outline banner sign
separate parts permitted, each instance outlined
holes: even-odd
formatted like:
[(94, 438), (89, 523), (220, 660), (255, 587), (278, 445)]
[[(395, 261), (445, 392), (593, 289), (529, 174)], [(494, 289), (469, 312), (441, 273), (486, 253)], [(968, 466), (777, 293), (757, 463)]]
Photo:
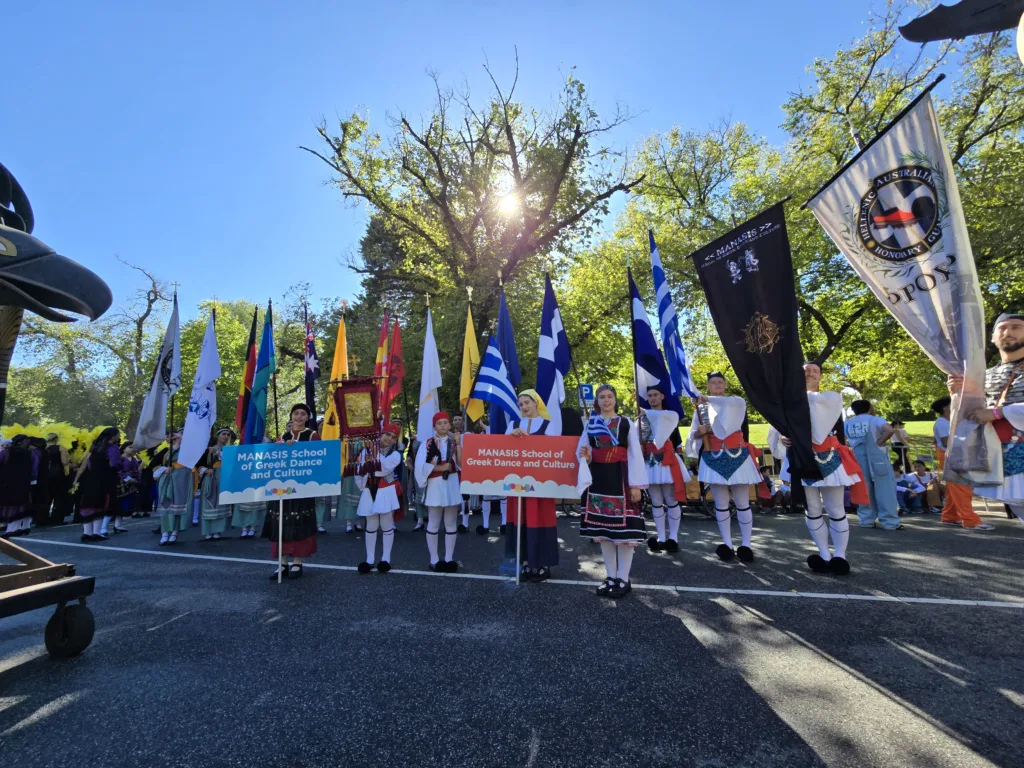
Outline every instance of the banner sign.
[(340, 495), (341, 485), (341, 442), (337, 440), (298, 442), (291, 444), (262, 444), (227, 446), (222, 449), (222, 460), (219, 501), (221, 505)]
[(569, 499), (580, 498), (577, 489), (579, 462), (576, 453), (579, 443), (579, 437), (533, 435), (522, 437), (503, 435), (483, 435), (465, 434), (462, 451), (461, 491), (465, 495), (474, 494), (501, 496), (522, 496)]
[(810, 416), (803, 370), (803, 355), (798, 332), (794, 274), (782, 202), (768, 209), (691, 255), (716, 328), (727, 356), (750, 402), (779, 432), (794, 442), (789, 452), (791, 471), (806, 479), (821, 478), (812, 448)]
[[(925, 93), (870, 144), (842, 172), (806, 204), (820, 224), (874, 294), (944, 373), (965, 376), (965, 403), (953, 402), (970, 410), (984, 406), (985, 330), (982, 297), (952, 165), (929, 93)], [(990, 464), (983, 440), (969, 438), (976, 425), (966, 425), (951, 441), (945, 464), (956, 471), (983, 470)]]

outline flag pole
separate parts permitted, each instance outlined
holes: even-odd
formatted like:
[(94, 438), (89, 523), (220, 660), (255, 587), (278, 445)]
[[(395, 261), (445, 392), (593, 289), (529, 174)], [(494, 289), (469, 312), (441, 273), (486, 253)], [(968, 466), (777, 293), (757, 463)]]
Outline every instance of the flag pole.
[(279, 519), (278, 542), (278, 584), (282, 583), (284, 553), (283, 552), (283, 506), (284, 500), (283, 496), (279, 500), (279, 511), (278, 515)]
[(631, 271), (631, 267), (627, 265), (627, 274), (629, 294), (631, 341), (633, 360), (634, 396), (636, 408), (637, 418), (640, 419), (640, 407), (639, 386), (637, 376), (636, 346), (635, 329), (635, 315), (633, 302), (632, 289), (633, 282)]
[[(275, 429), (275, 437), (281, 437), (279, 426), (278, 403), (278, 397), (276, 375), (276, 350), (274, 355), (275, 361), (274, 370), (272, 373), (272, 382), (274, 405)], [(271, 316), (271, 345), (273, 345), (273, 340), (272, 338), (273, 330), (272, 313)], [(268, 300), (268, 311), (272, 311), (272, 300)], [(282, 510), (283, 508), (283, 499), (282, 501)]]
[(517, 501), (516, 508), (517, 513), (516, 534), (517, 539), (516, 550), (516, 585), (520, 585), (521, 565), (522, 524), (522, 496), (516, 496)]

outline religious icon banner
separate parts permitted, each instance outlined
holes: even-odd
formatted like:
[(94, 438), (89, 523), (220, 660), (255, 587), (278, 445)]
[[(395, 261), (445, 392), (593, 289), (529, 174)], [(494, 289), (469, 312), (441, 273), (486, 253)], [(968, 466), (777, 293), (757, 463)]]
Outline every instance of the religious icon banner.
[(968, 474), (973, 484), (988, 484), (1000, 478), (989, 476), (999, 454), (998, 441), (970, 421), (959, 426), (958, 413), (984, 406), (984, 312), (979, 284), (952, 164), (929, 93), (925, 92), (806, 204), (815, 217), (867, 286), (943, 372), (965, 377), (964, 393), (954, 399), (953, 434), (946, 460), (946, 468)]
[(812, 448), (810, 417), (802, 366), (803, 356), (799, 340), (793, 268), (782, 203), (778, 203), (691, 255), (707, 299), (709, 310), (732, 367), (751, 404), (781, 433), (794, 441), (789, 451), (791, 472), (805, 479), (821, 478)]

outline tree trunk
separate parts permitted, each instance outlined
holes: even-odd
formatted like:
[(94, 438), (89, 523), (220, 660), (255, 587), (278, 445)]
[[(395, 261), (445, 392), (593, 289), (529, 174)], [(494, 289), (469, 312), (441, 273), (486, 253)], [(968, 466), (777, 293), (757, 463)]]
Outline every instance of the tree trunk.
[(9, 369), (23, 318), (24, 311), (21, 307), (3, 306), (0, 309), (0, 424), (3, 420), (7, 390)]

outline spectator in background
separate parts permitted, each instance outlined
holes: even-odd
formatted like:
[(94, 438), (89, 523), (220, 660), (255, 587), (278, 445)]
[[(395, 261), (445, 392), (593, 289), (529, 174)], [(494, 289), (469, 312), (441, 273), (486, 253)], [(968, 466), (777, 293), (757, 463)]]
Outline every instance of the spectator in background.
[(909, 437), (906, 431), (904, 422), (899, 420), (895, 420), (890, 423), (894, 431), (891, 437), (892, 450), (896, 453), (900, 465), (900, 469), (896, 476), (910, 474), (912, 470), (908, 454), (909, 450)]
[[(970, 486), (962, 485), (945, 480), (946, 497), (942, 513), (941, 523), (946, 526), (970, 529), (992, 530), (993, 526), (985, 524), (973, 508), (973, 492)], [(946, 452), (950, 433), (950, 418), (951, 398), (947, 396), (938, 399), (932, 405), (932, 409), (938, 416), (933, 427), (936, 448), (937, 466), (939, 470), (944, 469)]]
[(900, 514), (921, 514), (926, 486), (920, 483), (913, 473), (903, 474), (901, 463), (897, 461), (892, 465), (896, 481), (896, 488)]
[(874, 414), (873, 404), (866, 400), (858, 400), (850, 404), (855, 416), (845, 422), (845, 434), (861, 468), (870, 499), (870, 506), (859, 505), (857, 512), (861, 527), (874, 527), (876, 518), (884, 530), (897, 530), (902, 527), (899, 518), (895, 479), (885, 446), (893, 433), (893, 428), (883, 419)]

